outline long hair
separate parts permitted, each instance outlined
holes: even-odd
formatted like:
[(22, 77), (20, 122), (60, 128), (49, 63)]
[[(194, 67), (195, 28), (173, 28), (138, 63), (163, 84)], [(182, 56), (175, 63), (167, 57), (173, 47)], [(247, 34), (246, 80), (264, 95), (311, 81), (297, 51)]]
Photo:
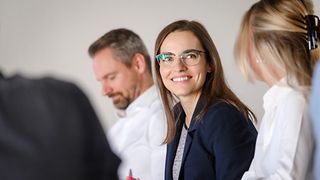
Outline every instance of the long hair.
[[(200, 112), (199, 116), (203, 116), (207, 110), (210, 105), (214, 102), (221, 101), (231, 104), (244, 113), (245, 116), (255, 121), (255, 116), (251, 110), (239, 100), (239, 99), (231, 90), (226, 84), (222, 67), (219, 55), (215, 46), (209, 34), (203, 25), (195, 21), (179, 20), (168, 25), (160, 32), (157, 38), (155, 45), (155, 55), (160, 54), (160, 49), (163, 42), (168, 35), (173, 32), (180, 31), (189, 31), (193, 33), (199, 40), (203, 47), (206, 53), (206, 61), (212, 69), (212, 73), (208, 73), (204, 84), (202, 89), (203, 95), (207, 101), (204, 107)], [(155, 70), (157, 83), (159, 88), (164, 107), (167, 120), (168, 129), (166, 137), (164, 143), (169, 143), (173, 138), (175, 134), (175, 123), (173, 111), (172, 107), (175, 102), (175, 98), (173, 94), (164, 86), (160, 73), (160, 68), (158, 63), (155, 63)]]
[(259, 65), (262, 70), (262, 73), (270, 78), (274, 78), (272, 67), (287, 77), (287, 84), (300, 90), (307, 97), (310, 89), (313, 70), (316, 63), (320, 56), (320, 45), (318, 40), (317, 45), (318, 47), (312, 50), (309, 50), (308, 43), (308, 32), (306, 16), (313, 14), (313, 3), (309, 0), (261, 0), (254, 4), (244, 15), (236, 43), (235, 48), (235, 55), (238, 66), (247, 79), (253, 80), (255, 75), (250, 63), (248, 51), (250, 43), (252, 45), (252, 49), (256, 55), (260, 60)]

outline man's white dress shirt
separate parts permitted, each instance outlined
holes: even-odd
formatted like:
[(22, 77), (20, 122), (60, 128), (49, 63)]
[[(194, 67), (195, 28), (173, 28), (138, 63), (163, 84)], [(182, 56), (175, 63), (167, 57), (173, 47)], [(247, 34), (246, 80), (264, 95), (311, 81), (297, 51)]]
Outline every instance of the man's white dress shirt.
[(249, 179), (254, 180), (260, 179), (269, 180), (289, 180), (293, 179), (298, 180), (307, 180), (311, 178), (312, 170), (312, 163), (314, 144), (312, 133), (312, 128), (308, 116), (308, 104), (304, 96), (301, 92), (286, 85), (286, 79), (284, 78), (269, 89), (263, 98), (264, 102), (263, 106), (265, 111), (265, 113), (259, 126), (254, 158), (249, 169), (241, 179), (245, 180)]
[(166, 135), (167, 127), (163, 107), (156, 88), (154, 85), (148, 89), (129, 105), (125, 111), (125, 115), (118, 120), (108, 131), (108, 139), (112, 148), (119, 157), (121, 158), (122, 162), (118, 171), (120, 179), (125, 179), (131, 169), (134, 177), (139, 178), (142, 180), (163, 180), (164, 178), (165, 161), (166, 151), (166, 145), (161, 145)]

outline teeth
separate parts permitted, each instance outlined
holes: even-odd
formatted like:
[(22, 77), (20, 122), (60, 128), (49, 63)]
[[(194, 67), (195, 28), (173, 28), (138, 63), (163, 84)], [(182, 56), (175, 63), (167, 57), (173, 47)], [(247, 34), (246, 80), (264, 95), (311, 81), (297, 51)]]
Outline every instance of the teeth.
[(186, 76), (184, 77), (179, 77), (171, 79), (175, 82), (178, 82), (185, 81), (189, 79), (190, 78)]

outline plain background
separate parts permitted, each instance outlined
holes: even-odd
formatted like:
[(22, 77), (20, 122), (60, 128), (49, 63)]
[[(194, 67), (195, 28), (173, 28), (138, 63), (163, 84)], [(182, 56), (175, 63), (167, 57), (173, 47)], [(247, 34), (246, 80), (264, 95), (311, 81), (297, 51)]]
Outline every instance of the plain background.
[[(163, 0), (159, 1), (153, 0), (78, 0), (0, 0), (0, 68), (7, 76), (17, 72), (32, 77), (36, 77), (49, 75), (72, 81), (79, 85), (89, 97), (102, 121), (105, 128), (110, 127), (116, 120), (112, 103), (109, 99), (101, 95), (100, 85), (96, 80), (93, 73), (91, 61), (86, 51), (91, 43), (111, 29), (123, 27), (131, 29), (142, 37), (152, 57), (156, 37), (163, 27), (174, 21), (181, 19), (196, 20), (200, 22), (206, 27), (215, 43), (220, 54), (226, 78), (231, 88), (256, 114), (259, 121), (263, 115), (262, 100), (263, 95), (268, 87), (259, 81), (254, 84), (247, 83), (236, 66), (233, 54), (233, 49), (242, 16), (245, 11), (257, 0)], [(320, 0), (314, 0), (316, 14), (320, 15)]]

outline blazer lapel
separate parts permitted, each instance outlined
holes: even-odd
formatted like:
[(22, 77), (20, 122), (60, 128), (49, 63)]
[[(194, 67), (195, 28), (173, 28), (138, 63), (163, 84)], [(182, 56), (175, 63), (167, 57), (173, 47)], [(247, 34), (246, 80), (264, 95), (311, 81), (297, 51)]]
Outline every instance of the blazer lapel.
[(192, 119), (189, 127), (187, 136), (185, 144), (183, 157), (179, 177), (181, 177), (184, 175), (180, 173), (182, 173), (183, 169), (182, 167), (184, 166), (185, 162), (186, 159), (189, 153), (191, 145), (192, 145), (193, 137), (193, 136), (196, 131), (198, 127), (199, 123), (201, 123), (196, 117), (201, 111), (204, 106), (204, 102), (205, 102), (203, 97), (201, 96), (198, 101), (194, 112), (192, 116)]

